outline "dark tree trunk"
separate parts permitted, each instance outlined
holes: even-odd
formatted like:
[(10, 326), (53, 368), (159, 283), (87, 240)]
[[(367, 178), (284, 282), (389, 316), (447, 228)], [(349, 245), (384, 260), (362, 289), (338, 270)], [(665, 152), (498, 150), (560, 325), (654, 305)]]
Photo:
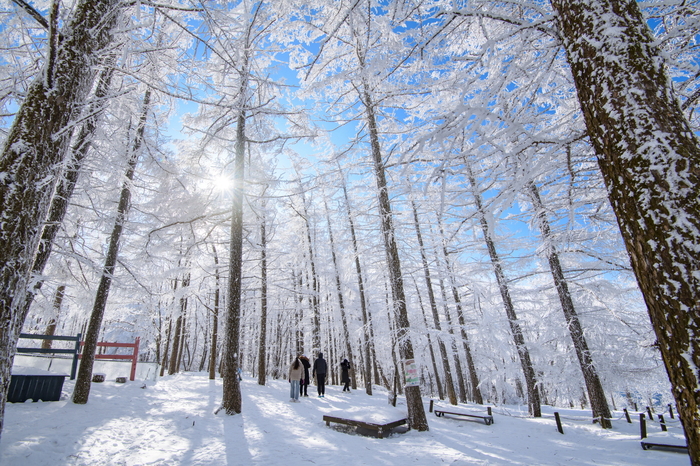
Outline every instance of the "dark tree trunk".
[(168, 318), (168, 327), (165, 348), (163, 352), (163, 356), (161, 364), (160, 373), (160, 377), (164, 377), (165, 368), (168, 362), (168, 354), (170, 342), (172, 335), (172, 322), (171, 318)]
[(590, 138), (595, 150), (635, 273), (646, 303), (685, 431), (692, 463), (700, 465), (700, 324), (700, 299), (698, 271), (700, 264), (700, 146), (679, 105), (663, 66), (664, 61), (636, 1), (591, 0), (553, 0), (552, 5), (558, 13), (559, 26)]
[(178, 372), (178, 357), (179, 353), (182, 329), (182, 315), (179, 315), (176, 320), (173, 338), (173, 345), (170, 356), (169, 360), (168, 375), (172, 375)]
[(436, 361), (434, 350), (432, 344), (432, 340), (430, 334), (430, 330), (424, 308), (422, 297), (417, 284), (414, 279), (414, 283), (416, 290), (416, 294), (418, 298), (421, 311), (426, 329), (426, 334), (428, 345), (429, 352), (433, 369), (434, 376), (438, 393), (438, 397), (440, 400), (444, 400), (444, 394), (440, 376)]
[(519, 322), (511, 299), (508, 285), (494, 241), (491, 235), (489, 226), (483, 206), (482, 200), (471, 168), (467, 162), (466, 168), (468, 180), (471, 185), (484, 238), (494, 270), (511, 331), (521, 364), (527, 387), (527, 396), (529, 413), (535, 417), (541, 417), (541, 404), (535, 373)]
[[(385, 172), (384, 163), (381, 152), (378, 129), (375, 114), (375, 105), (370, 96), (369, 88), (366, 83), (361, 96), (365, 110), (371, 146), (371, 154), (373, 161), (376, 180), (381, 222), (381, 227), (387, 259), (387, 263), (398, 330), (397, 336), (400, 354), (404, 362), (414, 359), (413, 345), (409, 333), (410, 325), (409, 321), (399, 254), (396, 240)], [(418, 431), (427, 431), (429, 428), (422, 400), (419, 386), (406, 387), (406, 400), (408, 411), (409, 427)]]
[(179, 312), (176, 321), (173, 339), (173, 345), (171, 353), (168, 371), (168, 375), (172, 375), (179, 372), (182, 347), (182, 337), (184, 333), (184, 323), (186, 307), (186, 300), (184, 296), (184, 289), (189, 286), (189, 276), (182, 280), (182, 289), (181, 293), (183, 293), (179, 301)]
[(0, 433), (3, 425), (5, 402), (17, 340), (26, 316), (23, 312), (35, 254), (40, 241), (42, 224), (46, 220), (51, 196), (57, 179), (57, 170), (66, 155), (64, 149), (70, 138), (69, 126), (80, 111), (89, 92), (100, 60), (100, 55), (112, 39), (112, 32), (120, 13), (120, 0), (83, 1), (76, 5), (57, 49), (49, 52), (55, 59), (52, 66), (45, 65), (45, 72), (32, 83), (7, 135), (0, 159), (0, 172), (5, 174), (0, 183), (0, 256), (0, 321)]
[(116, 265), (123, 228), (128, 216), (131, 196), (131, 185), (143, 143), (148, 110), (150, 106), (151, 92), (149, 88), (145, 93), (142, 105), (142, 110), (136, 132), (134, 143), (129, 157), (127, 170), (119, 201), (115, 223), (113, 228), (103, 269), (84, 341), (81, 360), (73, 394), (73, 402), (77, 404), (83, 404), (87, 403), (91, 386), (92, 372), (97, 346), (97, 342)]
[(344, 175), (342, 175), (342, 185), (352, 241), (354, 261), (357, 278), (363, 325), (363, 344), (364, 356), (366, 393), (372, 396), (372, 360), (370, 356), (370, 346), (373, 345), (373, 341), (370, 337), (370, 331), (371, 323), (368, 318), (368, 314), (364, 286), (364, 281), (362, 275), (362, 270), (359, 257), (359, 253), (356, 235)]
[(186, 372), (187, 368), (185, 363), (183, 366), (183, 355), (185, 351), (186, 347), (187, 339), (187, 316), (186, 311), (187, 303), (187, 299), (183, 297), (180, 299), (182, 312), (181, 316), (180, 339), (178, 347), (177, 355), (174, 373), (178, 373), (182, 367)]
[(260, 228), (261, 240), (260, 244), (261, 250), (261, 299), (260, 332), (258, 352), (258, 385), (265, 385), (266, 381), (266, 345), (267, 323), (267, 268), (266, 245), (266, 231), (264, 205)]
[(228, 289), (226, 339), (225, 351), (222, 359), (224, 364), (223, 381), (223, 392), (222, 407), (228, 415), (233, 415), (241, 412), (242, 402), (238, 372), (240, 362), (239, 347), (240, 334), (242, 279), (243, 213), (244, 181), (245, 151), (245, 127), (246, 119), (244, 111), (240, 111), (237, 120), (234, 169), (234, 186), (232, 200), (232, 213), (230, 239), (229, 279)]
[(435, 299), (431, 276), (426, 255), (420, 227), (418, 214), (415, 202), (412, 202), (415, 229), (419, 246), (430, 307), (432, 314), (434, 326), (438, 333), (438, 345), (445, 378), (445, 385), (450, 404), (457, 405), (458, 403), (457, 397), (455, 392), (453, 379), (446, 348), (441, 333), (442, 331), (439, 319), (436, 300)]
[(314, 357), (321, 350), (320, 330), (320, 317), (319, 296), (320, 288), (316, 271), (316, 267), (314, 255), (310, 224), (305, 201), (302, 195), (302, 201), (304, 212), (301, 216), (305, 222), (307, 243), (309, 256), (309, 264), (311, 268), (311, 298), (313, 317), (312, 340), (312, 351)]
[(583, 330), (575, 308), (559, 258), (557, 250), (552, 242), (553, 238), (549, 222), (536, 185), (531, 182), (528, 186), (529, 194), (532, 200), (541, 231), (550, 268), (566, 320), (568, 329), (581, 367), (592, 409), (593, 418), (602, 418), (601, 425), (605, 428), (613, 428), (610, 420), (611, 414), (602, 385), (593, 362)]
[(339, 305), (341, 317), (341, 321), (343, 332), (343, 336), (345, 343), (345, 350), (349, 361), (351, 365), (349, 372), (353, 390), (357, 390), (357, 386), (354, 367), (355, 363), (353, 356), (352, 349), (346, 315), (339, 268), (337, 263), (337, 259), (335, 251), (335, 247), (332, 230), (330, 217), (327, 204), (325, 205), (332, 259), (335, 273), (336, 289)]
[(213, 312), (212, 335), (210, 355), (209, 374), (209, 379), (215, 380), (216, 376), (216, 369), (218, 346), (217, 348), (218, 330), (218, 321), (220, 301), (220, 281), (218, 257), (215, 246), (212, 245), (214, 255), (215, 267), (215, 285), (214, 308)]
[[(50, 336), (55, 335), (58, 317), (59, 317), (63, 299), (65, 294), (66, 285), (60, 285), (57, 289), (54, 296), (53, 305), (53, 315), (52, 315), (45, 331), (45, 335)], [(43, 349), (51, 349), (52, 345), (52, 340), (43, 340), (41, 347)]]
[(448, 301), (443, 278), (439, 278), (439, 285), (441, 292), (442, 299), (444, 304), (443, 309), (445, 314), (446, 322), (448, 326), (448, 330), (452, 338), (452, 352), (456, 370), (458, 382), (457, 384), (459, 388), (459, 398), (462, 403), (467, 403), (467, 390), (462, 367), (456, 342), (454, 337), (454, 333), (452, 319), (447, 303)]

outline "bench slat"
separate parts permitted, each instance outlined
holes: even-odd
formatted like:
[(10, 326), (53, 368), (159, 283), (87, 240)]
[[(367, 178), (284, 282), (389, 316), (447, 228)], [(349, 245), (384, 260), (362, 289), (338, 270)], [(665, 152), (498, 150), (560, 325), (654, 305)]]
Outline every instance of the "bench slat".
[(689, 451), (687, 445), (681, 445), (663, 444), (659, 443), (641, 442), (641, 445), (644, 450), (648, 450), (652, 448), (673, 449)]

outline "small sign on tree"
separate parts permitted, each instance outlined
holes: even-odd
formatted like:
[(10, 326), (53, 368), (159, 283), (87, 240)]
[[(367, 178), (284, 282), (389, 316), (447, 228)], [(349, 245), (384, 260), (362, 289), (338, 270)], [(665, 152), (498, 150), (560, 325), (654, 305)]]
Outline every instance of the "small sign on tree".
[(404, 363), (406, 387), (419, 386), (420, 383), (418, 369), (416, 364), (415, 359), (407, 359)]

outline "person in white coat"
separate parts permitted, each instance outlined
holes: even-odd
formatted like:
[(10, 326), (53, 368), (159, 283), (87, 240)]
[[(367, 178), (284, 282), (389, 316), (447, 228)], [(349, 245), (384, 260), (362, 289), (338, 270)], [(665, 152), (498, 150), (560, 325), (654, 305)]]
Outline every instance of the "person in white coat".
[(289, 370), (290, 394), (290, 402), (299, 402), (299, 396), (300, 380), (303, 374), (304, 369), (300, 360), (297, 356), (294, 361), (291, 365)]

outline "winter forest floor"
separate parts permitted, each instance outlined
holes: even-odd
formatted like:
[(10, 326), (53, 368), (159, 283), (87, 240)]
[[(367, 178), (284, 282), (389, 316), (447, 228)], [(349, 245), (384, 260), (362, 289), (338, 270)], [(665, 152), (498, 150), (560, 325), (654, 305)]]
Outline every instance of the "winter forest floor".
[[(54, 465), (384, 465), (688, 465), (688, 454), (669, 451), (643, 451), (640, 445), (638, 414), (629, 425), (620, 411), (614, 414), (613, 429), (605, 431), (590, 422), (590, 412), (543, 406), (543, 419), (526, 418), (519, 407), (493, 407), (494, 424), (487, 426), (481, 423), (436, 416), (428, 412), (429, 397), (424, 396), (430, 432), (395, 433), (384, 439), (371, 438), (327, 427), (322, 419), (323, 414), (345, 412), (349, 417), (381, 413), (388, 417), (405, 417), (405, 405), (400, 397), (396, 409), (388, 405), (386, 392), (377, 386), (372, 397), (359, 390), (344, 394), (339, 386), (328, 386), (325, 399), (317, 398), (314, 386), (309, 387), (309, 398), (302, 398), (300, 403), (289, 403), (289, 385), (286, 380), (270, 380), (266, 386), (259, 386), (256, 380), (245, 376), (242, 383), (243, 413), (235, 416), (214, 413), (221, 401), (222, 380), (210, 381), (206, 373), (185, 373), (161, 378), (157, 382), (117, 384), (113, 381), (93, 383), (88, 405), (75, 405), (70, 400), (74, 382), (65, 381), (61, 402), (8, 403), (0, 446), (0, 465), (27, 466)], [(667, 434), (660, 431), (658, 422), (648, 423), (649, 442), (685, 444), (676, 418)], [(565, 435), (558, 434), (552, 414), (560, 411)], [(461, 404), (458, 410), (485, 413), (485, 408)]]

